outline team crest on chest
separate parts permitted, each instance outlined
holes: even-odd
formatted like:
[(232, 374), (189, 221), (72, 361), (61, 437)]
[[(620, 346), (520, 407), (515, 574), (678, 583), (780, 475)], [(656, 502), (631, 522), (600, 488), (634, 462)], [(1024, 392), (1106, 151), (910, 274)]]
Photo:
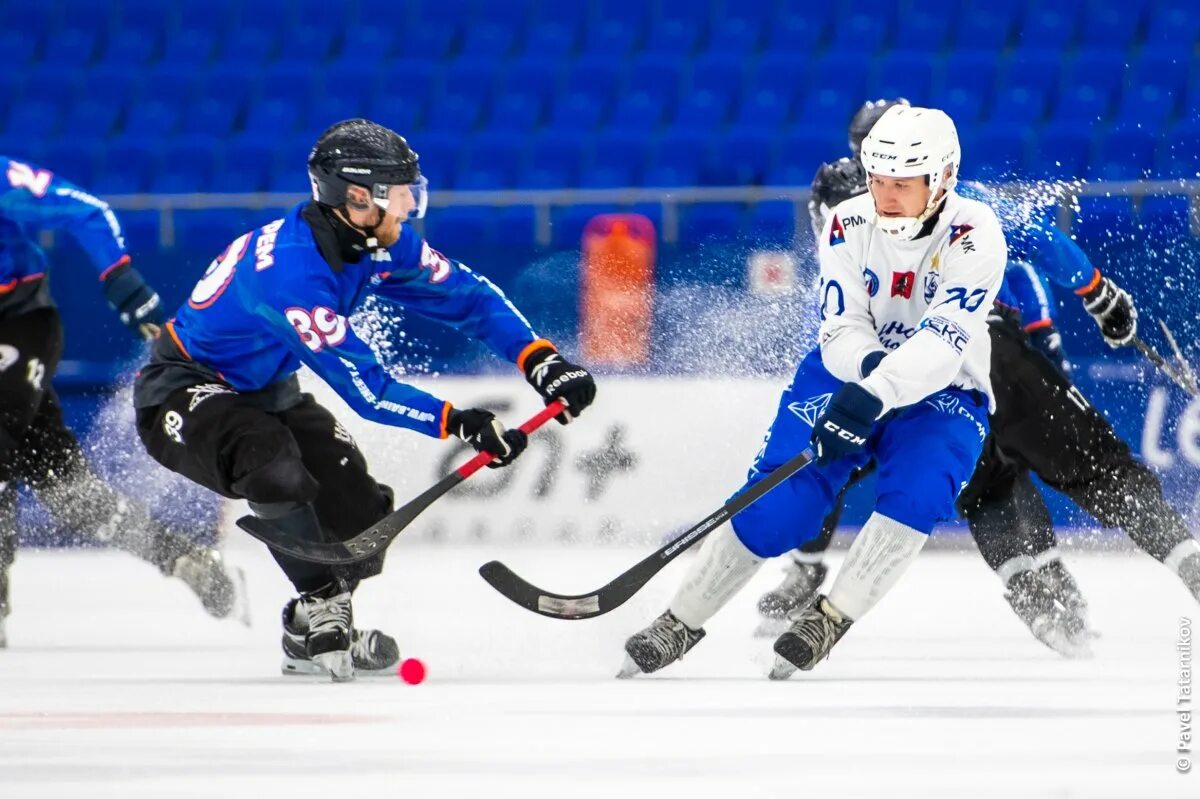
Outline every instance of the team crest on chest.
[(845, 231), (842, 223), (837, 214), (834, 214), (832, 219), (830, 236), (829, 241), (830, 246), (834, 246), (846, 242)]
[(906, 299), (910, 299), (915, 282), (915, 272), (912, 271), (900, 272), (893, 271), (892, 275), (891, 292), (891, 297), (902, 297)]

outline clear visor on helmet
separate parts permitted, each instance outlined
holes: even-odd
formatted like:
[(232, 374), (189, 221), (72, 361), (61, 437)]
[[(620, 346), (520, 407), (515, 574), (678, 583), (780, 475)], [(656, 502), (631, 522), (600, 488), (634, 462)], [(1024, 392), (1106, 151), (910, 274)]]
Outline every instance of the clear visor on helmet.
[(423, 175), (411, 184), (393, 184), (377, 183), (372, 185), (372, 197), (375, 204), (386, 212), (412, 219), (422, 218), (426, 211), (428, 199), (428, 181)]

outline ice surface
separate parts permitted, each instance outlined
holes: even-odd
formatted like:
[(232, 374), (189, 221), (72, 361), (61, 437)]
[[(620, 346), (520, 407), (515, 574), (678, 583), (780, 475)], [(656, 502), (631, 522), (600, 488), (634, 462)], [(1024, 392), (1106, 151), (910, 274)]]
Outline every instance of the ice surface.
[(235, 534), (230, 557), (248, 569), (256, 621), (252, 629), (208, 619), (185, 588), (125, 555), (100, 552), (21, 552), (15, 567), (9, 650), (0, 650), (0, 797), (397, 797), (689, 797), (1200, 796), (1200, 775), (1175, 773), (1178, 619), (1199, 617), (1197, 605), (1173, 577), (1147, 557), (1080, 555), (1071, 560), (1102, 635), (1092, 662), (1066, 662), (1033, 641), (1003, 602), (998, 582), (975, 554), (928, 553), (816, 671), (779, 685), (765, 680), (770, 642), (751, 638), (754, 600), (779, 574), (771, 564), (709, 627), (709, 636), (690, 656), (658, 677), (616, 682), (622, 640), (662, 609), (680, 577), (677, 563), (626, 606), (600, 620), (567, 622), (544, 619), (507, 603), (477, 577), (477, 565), (497, 555), (534, 582), (565, 593), (592, 589), (641, 557), (640, 551), (572, 546), (507, 549), (395, 545), (384, 575), (363, 585), (355, 602), (359, 624), (386, 629), (430, 668), (427, 682), (415, 688), (389, 677), (343, 685), (278, 675), (278, 613), (287, 589), (265, 551)]

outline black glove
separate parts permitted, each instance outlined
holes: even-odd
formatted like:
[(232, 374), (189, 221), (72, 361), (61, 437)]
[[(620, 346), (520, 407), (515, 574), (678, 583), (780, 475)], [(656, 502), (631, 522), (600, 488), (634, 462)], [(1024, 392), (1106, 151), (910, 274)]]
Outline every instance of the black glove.
[(1062, 346), (1061, 335), (1053, 324), (1035, 329), (1029, 333), (1030, 341), (1033, 347), (1047, 357), (1059, 370), (1064, 376), (1069, 378), (1071, 374), (1071, 367), (1065, 356)]
[(147, 285), (140, 273), (126, 262), (114, 268), (104, 277), (103, 286), (106, 298), (124, 323), (138, 336), (145, 339), (153, 339), (157, 337), (164, 320), (159, 295)]
[(524, 369), (527, 380), (543, 398), (547, 405), (558, 399), (563, 400), (570, 409), (554, 417), (561, 424), (567, 424), (594, 401), (596, 393), (595, 381), (586, 369), (563, 359), (561, 355), (549, 346), (535, 350), (525, 358)]
[(882, 409), (882, 401), (857, 383), (846, 383), (835, 393), (824, 413), (818, 418), (812, 432), (811, 442), (816, 451), (818, 465), (825, 465), (834, 460), (854, 454), (862, 450)]
[(1101, 277), (1097, 285), (1082, 295), (1084, 308), (1097, 323), (1106, 342), (1111, 347), (1116, 348), (1130, 343), (1137, 331), (1137, 312), (1130, 295), (1108, 278)]
[(506, 429), (492, 412), (480, 409), (457, 410), (451, 409), (447, 421), (447, 431), (469, 444), (478, 452), (486, 452), (495, 456), (495, 460), (488, 464), (488, 468), (500, 468), (513, 462), (527, 447), (528, 439), (525, 433), (517, 429)]

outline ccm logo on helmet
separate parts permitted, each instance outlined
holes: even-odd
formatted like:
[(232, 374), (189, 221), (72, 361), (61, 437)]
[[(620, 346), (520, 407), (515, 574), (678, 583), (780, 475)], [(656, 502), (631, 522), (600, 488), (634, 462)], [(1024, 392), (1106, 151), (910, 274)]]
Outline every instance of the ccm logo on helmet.
[(892, 154), (876, 152), (871, 152), (871, 157), (880, 159), (881, 160), (897, 160), (898, 156)]

